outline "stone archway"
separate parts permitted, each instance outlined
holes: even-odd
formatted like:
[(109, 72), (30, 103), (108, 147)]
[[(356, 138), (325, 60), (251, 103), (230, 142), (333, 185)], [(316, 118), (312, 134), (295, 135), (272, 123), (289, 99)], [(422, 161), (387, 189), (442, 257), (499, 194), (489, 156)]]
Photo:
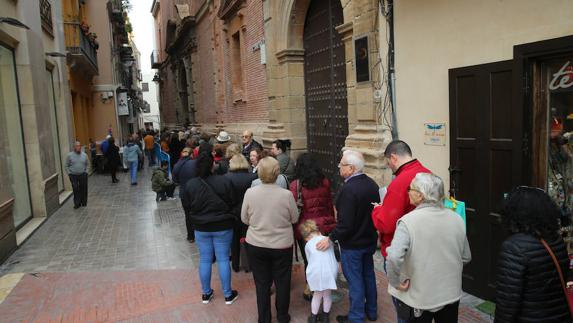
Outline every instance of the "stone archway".
[[(267, 40), (267, 69), (269, 92), (269, 124), (263, 135), (263, 141), (266, 147), (276, 138), (291, 138), (293, 151), (307, 151), (307, 141), (306, 108), (304, 81), (304, 48), (303, 37), (305, 20), (311, 0), (285, 0), (270, 2), (266, 19), (272, 17), (265, 25), (265, 34), (274, 36)], [(344, 22), (335, 28), (344, 43), (344, 60), (346, 71), (346, 86), (348, 109), (348, 135), (345, 141), (344, 149), (352, 149), (360, 151), (365, 155), (366, 163), (365, 171), (380, 183), (389, 181), (389, 174), (383, 171), (386, 167), (382, 154), (383, 148), (391, 138), (390, 132), (379, 124), (374, 96), (374, 81), (356, 83), (354, 64), (354, 38), (367, 37), (369, 57), (379, 57), (378, 52), (382, 45), (378, 43), (378, 26), (376, 20), (379, 13), (378, 0), (342, 0)], [(379, 72), (372, 59), (369, 64), (373, 74)]]

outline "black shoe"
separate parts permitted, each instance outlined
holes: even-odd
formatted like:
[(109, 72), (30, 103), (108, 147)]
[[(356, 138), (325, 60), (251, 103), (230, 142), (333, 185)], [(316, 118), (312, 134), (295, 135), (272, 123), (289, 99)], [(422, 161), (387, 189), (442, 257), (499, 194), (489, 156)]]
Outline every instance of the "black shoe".
[(375, 322), (377, 321), (377, 315), (373, 316), (368, 316), (370, 315), (366, 314), (366, 317), (368, 321)]
[(225, 297), (225, 304), (227, 305), (231, 305), (237, 300), (238, 296), (238, 291), (234, 290), (232, 290), (232, 292), (230, 296), (229, 297)]
[(213, 290), (208, 294), (203, 294), (202, 297), (202, 302), (203, 304), (207, 304), (213, 299), (214, 295), (214, 291)]
[(130, 184), (133, 186), (137, 185), (137, 182), (135, 182)]
[(336, 318), (337, 322), (341, 323), (345, 323), (350, 322), (347, 315), (340, 315), (336, 316)]
[(80, 208), (81, 205), (74, 205), (74, 207), (72, 208), (76, 209)]
[(187, 238), (187, 241), (190, 243), (194, 243), (195, 241), (195, 239), (191, 238)]
[(308, 317), (307, 322), (310, 323), (317, 323), (318, 321), (318, 315), (312, 314)]
[(319, 317), (320, 322), (325, 323), (329, 323), (329, 313), (326, 313), (324, 312), (320, 314), (320, 319)]

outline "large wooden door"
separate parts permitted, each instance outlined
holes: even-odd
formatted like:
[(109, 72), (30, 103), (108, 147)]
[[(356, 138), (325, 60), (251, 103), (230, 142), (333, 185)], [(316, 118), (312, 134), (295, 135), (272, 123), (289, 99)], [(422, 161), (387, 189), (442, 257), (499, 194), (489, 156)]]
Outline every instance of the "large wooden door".
[(472, 262), (464, 269), (463, 280), (463, 287), (465, 291), (485, 299), (494, 299), (496, 263), (500, 245), (506, 235), (500, 225), (500, 209), (506, 192), (523, 183), (522, 174), (523, 159), (522, 154), (523, 117), (521, 109), (511, 101), (514, 87), (512, 60), (449, 70), (451, 139), (450, 156), (450, 177), (451, 189), (458, 199), (466, 202), (467, 233), (472, 255)]
[(335, 27), (343, 23), (343, 12), (340, 0), (313, 0), (310, 5), (306, 17), (304, 32), (304, 39), (305, 59), (304, 68), (308, 151), (317, 158), (323, 171), (332, 182), (335, 188), (340, 182), (337, 167), (348, 132), (345, 52), (342, 40)]

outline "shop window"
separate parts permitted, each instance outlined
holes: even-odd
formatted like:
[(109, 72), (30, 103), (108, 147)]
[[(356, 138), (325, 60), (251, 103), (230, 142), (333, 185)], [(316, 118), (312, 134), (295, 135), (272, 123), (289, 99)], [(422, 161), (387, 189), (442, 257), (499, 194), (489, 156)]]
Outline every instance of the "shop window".
[[(543, 103), (546, 107), (549, 122), (548, 129), (547, 180), (547, 192), (560, 208), (562, 213), (563, 232), (567, 242), (571, 242), (571, 226), (573, 206), (573, 55), (562, 58), (546, 61), (541, 65), (542, 85), (541, 91)], [(570, 253), (573, 252), (570, 247)]]
[(13, 51), (0, 45), (0, 161), (1, 165), (0, 178), (0, 190), (8, 193), (15, 198), (13, 213), (14, 219), (14, 225), (17, 227), (21, 226), (32, 217), (32, 212), (30, 198), (30, 194), (23, 133), (24, 128), (22, 122), (18, 93), (14, 56)]
[(241, 44), (241, 38), (240, 31), (238, 31), (232, 35), (230, 44), (232, 76), (233, 99), (235, 102), (238, 101), (243, 100), (243, 69), (242, 65)]

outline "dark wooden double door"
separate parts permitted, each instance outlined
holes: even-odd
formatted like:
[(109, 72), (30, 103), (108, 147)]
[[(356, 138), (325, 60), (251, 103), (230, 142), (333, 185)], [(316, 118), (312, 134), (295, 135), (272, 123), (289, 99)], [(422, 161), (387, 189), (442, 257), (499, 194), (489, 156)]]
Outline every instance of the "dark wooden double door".
[(308, 151), (316, 157), (323, 171), (336, 187), (341, 182), (336, 169), (348, 134), (347, 107), (346, 74), (344, 43), (335, 28), (343, 23), (343, 11), (340, 0), (313, 0), (310, 4), (306, 17), (303, 40), (305, 53), (304, 58), (305, 95), (306, 105), (307, 139)]
[(450, 97), (451, 146), (450, 155), (450, 187), (458, 199), (466, 202), (467, 234), (472, 254), (472, 262), (464, 269), (463, 280), (463, 289), (471, 294), (488, 299), (493, 299), (495, 292), (495, 283), (496, 263), (500, 245), (506, 236), (500, 224), (500, 212), (505, 193), (509, 192), (512, 188), (523, 183), (523, 112), (512, 100), (515, 91), (520, 91), (515, 86), (512, 60), (455, 69), (449, 71)]

